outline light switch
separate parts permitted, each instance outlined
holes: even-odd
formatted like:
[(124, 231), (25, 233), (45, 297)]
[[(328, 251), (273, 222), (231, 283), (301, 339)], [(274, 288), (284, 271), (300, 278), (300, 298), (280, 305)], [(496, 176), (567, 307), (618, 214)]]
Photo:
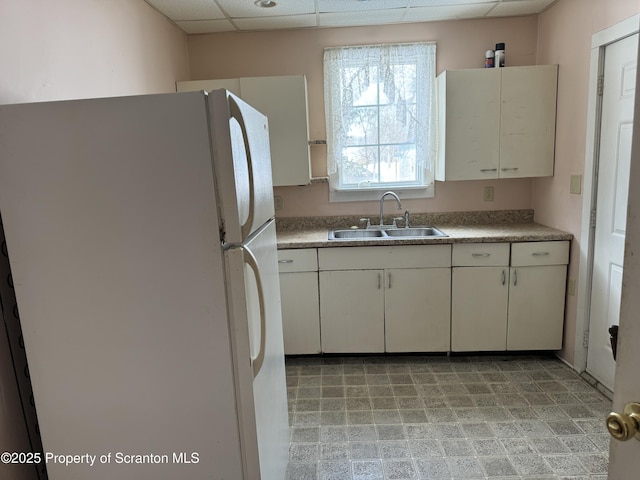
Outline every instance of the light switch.
[(494, 200), (494, 187), (492, 186), (485, 186), (483, 189), (483, 200), (489, 202), (495, 201)]
[(573, 194), (581, 194), (582, 179), (582, 175), (571, 175), (570, 180), (570, 193)]

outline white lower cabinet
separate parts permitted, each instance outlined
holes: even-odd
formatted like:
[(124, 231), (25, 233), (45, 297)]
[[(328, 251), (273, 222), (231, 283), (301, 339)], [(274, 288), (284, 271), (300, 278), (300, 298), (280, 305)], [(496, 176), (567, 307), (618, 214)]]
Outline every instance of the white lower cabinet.
[(318, 282), (317, 253), (316, 249), (302, 249), (298, 250), (278, 250), (279, 266), (279, 271), (285, 355), (321, 353)]
[(451, 340), (451, 350), (455, 352), (472, 351), (504, 351), (507, 347), (507, 317), (509, 297), (509, 260), (510, 246), (507, 242), (495, 244), (457, 244), (453, 246)]
[(537, 242), (517, 243), (512, 245), (509, 297), (507, 350), (558, 350), (562, 348), (563, 329), (565, 306), (566, 273), (569, 255), (569, 241), (559, 242)]
[(451, 268), (392, 269), (384, 271), (386, 283), (384, 301), (385, 335), (386, 352), (444, 352), (449, 350), (450, 328)]
[(529, 242), (506, 244), (455, 244), (453, 250), (452, 293), (451, 350), (456, 352), (477, 351), (557, 350), (562, 348), (563, 329), (565, 306), (565, 287), (569, 248), (569, 241)]
[(384, 293), (382, 285), (383, 270), (347, 270), (345, 271), (324, 271), (319, 273), (320, 283), (320, 309), (322, 350), (327, 353), (355, 353), (384, 352)]
[(369, 247), (352, 247), (320, 249), (318, 254), (320, 275), (320, 311), (322, 350), (328, 353), (405, 352), (425, 352), (448, 351), (450, 342), (450, 279), (451, 245), (416, 246)]

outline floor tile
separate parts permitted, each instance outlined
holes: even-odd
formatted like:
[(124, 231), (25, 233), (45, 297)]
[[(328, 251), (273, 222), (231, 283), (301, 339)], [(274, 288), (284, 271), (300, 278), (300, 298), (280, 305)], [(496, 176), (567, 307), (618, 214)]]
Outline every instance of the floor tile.
[(368, 356), (287, 357), (287, 385), (290, 426), (290, 444), (287, 480), (605, 480), (608, 466), (609, 435), (603, 420), (611, 408), (611, 402), (555, 357), (539, 355), (434, 356), (410, 355), (372, 355)]

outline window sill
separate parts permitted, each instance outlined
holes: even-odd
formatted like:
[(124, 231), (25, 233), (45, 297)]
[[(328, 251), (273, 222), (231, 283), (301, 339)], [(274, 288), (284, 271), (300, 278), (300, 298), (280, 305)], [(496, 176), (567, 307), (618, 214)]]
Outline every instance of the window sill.
[(348, 190), (334, 190), (330, 188), (329, 195), (329, 203), (364, 201), (379, 200), (382, 194), (387, 191), (392, 191), (398, 195), (402, 200), (406, 199), (423, 198), (432, 198), (435, 196), (434, 185), (432, 184), (426, 187), (402, 188), (382, 188), (370, 189)]

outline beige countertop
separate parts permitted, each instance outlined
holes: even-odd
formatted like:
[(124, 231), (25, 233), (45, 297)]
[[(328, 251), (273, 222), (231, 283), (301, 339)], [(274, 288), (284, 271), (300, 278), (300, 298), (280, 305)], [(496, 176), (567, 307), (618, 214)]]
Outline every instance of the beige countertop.
[(309, 226), (298, 229), (290, 228), (284, 230), (278, 229), (277, 238), (278, 249), (288, 249), (357, 246), (404, 245), (464, 243), (483, 242), (518, 242), (572, 240), (573, 234), (531, 222), (523, 223), (457, 225), (453, 224), (432, 224), (449, 236), (445, 237), (436, 237), (405, 239), (378, 239), (356, 240), (328, 240), (328, 229)]

